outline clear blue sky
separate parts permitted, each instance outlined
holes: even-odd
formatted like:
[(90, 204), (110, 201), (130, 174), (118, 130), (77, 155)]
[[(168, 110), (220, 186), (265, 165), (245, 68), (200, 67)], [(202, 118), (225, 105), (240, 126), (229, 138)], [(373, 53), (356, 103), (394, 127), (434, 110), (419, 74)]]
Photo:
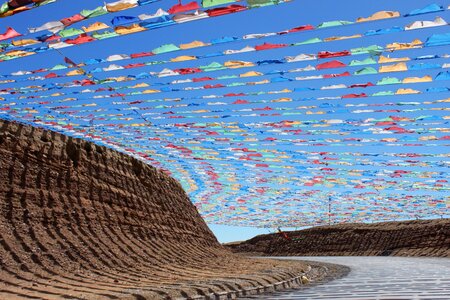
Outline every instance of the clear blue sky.
[[(173, 43), (177, 45), (195, 40), (206, 41), (224, 36), (241, 36), (252, 33), (276, 32), (306, 24), (317, 25), (325, 21), (338, 20), (354, 20), (358, 17), (366, 17), (377, 11), (384, 10), (399, 11), (403, 14), (432, 3), (447, 4), (443, 1), (414, 0), (410, 1), (376, 1), (336, 0), (304, 1), (295, 0), (290, 3), (248, 11), (222, 17), (207, 19), (67, 48), (60, 50), (64, 55), (77, 62), (85, 61), (90, 58), (103, 58), (115, 54), (148, 51), (163, 44)], [(216, 194), (209, 178), (199, 173), (205, 167), (192, 160), (184, 160), (166, 149), (140, 144), (141, 149), (150, 149), (160, 155), (158, 159), (179, 179), (185, 178), (178, 170), (182, 169), (199, 186), (197, 191), (192, 190), (190, 196), (221, 242), (247, 239), (257, 234), (273, 232), (277, 224), (288, 224), (291, 217), (304, 218), (300, 215), (303, 209), (323, 221), (327, 221), (328, 197), (321, 199), (320, 205), (305, 197), (301, 203), (289, 202), (299, 190), (307, 188), (289, 185), (267, 184), (274, 191), (281, 190), (282, 194), (266, 195), (259, 200), (252, 191), (254, 173), (243, 165), (233, 161), (236, 175), (242, 187), (236, 192), (227, 191)], [(170, 68), (191, 67), (234, 59), (254, 61), (268, 59), (280, 59), (286, 56), (302, 53), (316, 53), (320, 50), (337, 51), (375, 44), (382, 45), (396, 41), (409, 42), (416, 38), (424, 40), (433, 33), (448, 32), (448, 26), (383, 36), (364, 37), (364, 38), (286, 48), (277, 50), (245, 53), (238, 56), (212, 58), (169, 64)], [(101, 0), (58, 0), (56, 3), (0, 20), (0, 33), (10, 26), (23, 33), (29, 28), (39, 26), (47, 22), (70, 16), (84, 9), (91, 9), (104, 4)], [(292, 43), (315, 37), (339, 36), (365, 32), (371, 29), (388, 28), (394, 26), (402, 26), (417, 20), (431, 20), (438, 15), (450, 22), (450, 13), (446, 11), (422, 16), (411, 17), (406, 20), (396, 19), (344, 27), (274, 37), (263, 41), (274, 43)], [(375, 82), (384, 76), (372, 75), (363, 79), (353, 77), (329, 80), (325, 83), (321, 80), (309, 81), (301, 85), (297, 82), (250, 86), (205, 91), (183, 92), (152, 96), (145, 99), (158, 99), (162, 97), (194, 97), (216, 93), (243, 92), (302, 87), (320, 87), (324, 84), (351, 84), (369, 81)], [(42, 54), (0, 63), (0, 74), (6, 74), (20, 70), (32, 70), (64, 63), (62, 57), (53, 50)], [(109, 24), (113, 16), (126, 15), (136, 16), (142, 13), (153, 13), (160, 7), (167, 9), (177, 2), (165, 0), (153, 4), (83, 22), (73, 27), (81, 27), (98, 20)], [(261, 44), (260, 40), (249, 40), (234, 43), (184, 51), (182, 55), (197, 55)], [(167, 66), (157, 65), (144, 68), (106, 73), (97, 73), (99, 78), (154, 71), (158, 71)], [(339, 202), (335, 203), (336, 214), (344, 215), (354, 205), (359, 213), (364, 209), (370, 211), (371, 201), (365, 203), (359, 202), (340, 206)], [(356, 152), (401, 152), (405, 150), (400, 147), (357, 147)], [(345, 94), (349, 90), (330, 90), (295, 95), (305, 97), (321, 97)], [(229, 167), (220, 165), (215, 161), (208, 161), (220, 177), (219, 182), (224, 183), (228, 178), (222, 174), (229, 171)], [(410, 148), (407, 152), (449, 153), (447, 147)], [(181, 77), (175, 79), (236, 74), (237, 70), (225, 70), (219, 72)], [(222, 158), (226, 155), (223, 145), (203, 143), (203, 146), (213, 151), (219, 151)], [(325, 148), (313, 149), (301, 146), (295, 148), (280, 146), (279, 150), (321, 151)], [(405, 55), (413, 57), (431, 53), (426, 49), (409, 50)], [(384, 103), (388, 101), (403, 101), (392, 97), (370, 98), (371, 103)], [(436, 75), (440, 70), (431, 70), (424, 72), (409, 72), (408, 76)], [(323, 187), (322, 192), (346, 193), (347, 189)], [(330, 147), (325, 150), (343, 152), (356, 150), (349, 147)], [(427, 100), (444, 99), (448, 94), (427, 94)], [(174, 77), (150, 79), (145, 82), (151, 83), (172, 81)], [(422, 95), (408, 96), (404, 101), (425, 101)], [(401, 215), (401, 210), (390, 214), (386, 213), (378, 219), (395, 219), (395, 214)], [(256, 68), (262, 72), (278, 69), (276, 64)], [(171, 53), (157, 56), (155, 60), (163, 60), (177, 56)], [(164, 120), (154, 120), (155, 124), (163, 126), (177, 121)], [(35, 82), (39, 84), (73, 80), (70, 78)], [(374, 114), (366, 113), (361, 118), (390, 116), (388, 114)], [(447, 52), (449, 47), (440, 47), (432, 54), (441, 54)], [(299, 102), (283, 103), (284, 107), (293, 108), (298, 106)], [(262, 224), (272, 229), (259, 229), (247, 226)], [(120, 64), (152, 60), (151, 58), (120, 62)], [(408, 193), (426, 195), (430, 191), (422, 190)], [(241, 118), (227, 118), (227, 122), (242, 122)], [(386, 87), (373, 87), (370, 92), (383, 91)], [(260, 144), (253, 147), (264, 150), (272, 147)], [(88, 93), (80, 103), (92, 102)], [(354, 219), (371, 221), (360, 215), (352, 215)], [(245, 198), (246, 204), (240, 206), (237, 202), (240, 197)], [(354, 118), (354, 115), (339, 114), (339, 118)], [(63, 91), (81, 91), (85, 87), (68, 89)], [(207, 122), (199, 117), (188, 122)], [(348, 63), (354, 56), (338, 59)], [(10, 87), (23, 86), (31, 83), (10, 84)], [(281, 118), (267, 118), (262, 121), (279, 121)], [(248, 118), (245, 122), (257, 122), (258, 118)], [(283, 65), (283, 68), (294, 68), (298, 65)], [(432, 83), (426, 86), (442, 86), (442, 83)], [(403, 191), (394, 189), (390, 191), (394, 195)], [(324, 73), (342, 72), (338, 68)], [(187, 133), (175, 133), (178, 139)], [(246, 99), (266, 98), (255, 95)], [(184, 181), (185, 188), (189, 190), (189, 181)], [(128, 144), (135, 144), (133, 139), (125, 140)], [(281, 187), (291, 187), (289, 191), (282, 191)], [(425, 170), (411, 166), (410, 170)], [(139, 99), (143, 97), (132, 96), (128, 99)], [(298, 67), (310, 64), (304, 61)], [(267, 133), (261, 132), (260, 136), (267, 137)], [(192, 110), (191, 106), (179, 110)], [(355, 88), (354, 92), (366, 92)], [(435, 116), (445, 112), (433, 112)], [(403, 215), (411, 217), (411, 211)], [(435, 62), (444, 63), (444, 58)], [(438, 170), (449, 170), (445, 166)], [(240, 225), (230, 227), (224, 224)], [(107, 67), (106, 62), (99, 67)], [(392, 55), (401, 57), (401, 53)], [(268, 174), (259, 174), (262, 178)], [(221, 81), (228, 83), (234, 80)], [(74, 77), (79, 80), (83, 77)]]
[[(264, 234), (272, 233), (276, 231), (275, 227), (270, 229), (266, 228), (260, 228), (240, 226), (233, 226), (221, 225), (209, 224), (210, 228), (216, 236), (220, 243), (224, 243), (236, 241), (243, 241), (251, 238), (257, 235)], [(283, 230), (287, 230), (290, 228), (283, 228)]]

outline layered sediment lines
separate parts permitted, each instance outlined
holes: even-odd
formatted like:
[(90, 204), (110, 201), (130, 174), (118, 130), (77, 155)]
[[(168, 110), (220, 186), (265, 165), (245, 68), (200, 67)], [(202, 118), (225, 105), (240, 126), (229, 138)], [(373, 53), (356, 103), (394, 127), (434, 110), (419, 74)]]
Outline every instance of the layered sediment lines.
[(279, 234), (273, 234), (261, 235), (247, 241), (228, 245), (234, 252), (257, 253), (272, 256), (330, 256), (339, 255), (344, 256), (348, 255), (389, 256), (419, 256), (450, 257), (450, 219), (441, 219), (437, 220), (420, 220), (396, 222), (386, 222), (370, 224), (345, 224), (316, 227), (299, 231), (287, 232), (288, 239)]
[(21, 298), (37, 299), (60, 298), (115, 299), (122, 298), (135, 299), (174, 298), (240, 289), (267, 284), (298, 276), (303, 268), (302, 264), (266, 262), (241, 258), (231, 253), (219, 244), (177, 181), (154, 168), (133, 158), (107, 148), (38, 128), (0, 120), (0, 299)]

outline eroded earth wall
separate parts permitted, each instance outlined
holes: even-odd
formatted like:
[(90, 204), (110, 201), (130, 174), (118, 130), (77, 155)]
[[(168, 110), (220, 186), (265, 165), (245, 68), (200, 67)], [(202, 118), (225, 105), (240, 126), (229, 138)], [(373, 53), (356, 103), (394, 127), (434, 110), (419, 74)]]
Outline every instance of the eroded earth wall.
[(135, 159), (110, 149), (53, 132), (25, 125), (0, 120), (0, 299), (18, 298), (43, 299), (63, 298), (110, 299), (126, 298), (135, 299), (176, 298), (207, 293), (241, 289), (280, 281), (298, 276), (304, 265), (276, 265), (272, 263), (253, 261), (236, 256), (219, 244), (177, 181), (154, 168)]
[(345, 224), (316, 227), (299, 231), (286, 232), (290, 240), (277, 233), (258, 236), (245, 242), (227, 245), (235, 252), (257, 253), (272, 256), (284, 256), (299, 255), (303, 256), (364, 255), (387, 256), (391, 255), (400, 256), (425, 256), (450, 257), (450, 219), (440, 219), (438, 220), (420, 220), (396, 222), (386, 222), (370, 224)]

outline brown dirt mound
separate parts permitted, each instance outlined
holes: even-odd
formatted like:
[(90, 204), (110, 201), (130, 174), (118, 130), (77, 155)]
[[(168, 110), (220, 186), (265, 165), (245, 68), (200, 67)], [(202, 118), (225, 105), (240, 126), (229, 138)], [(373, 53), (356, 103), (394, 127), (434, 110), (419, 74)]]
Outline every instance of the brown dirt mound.
[(271, 256), (345, 256), (350, 255), (367, 256), (423, 256), (450, 257), (450, 219), (441, 219), (437, 220), (420, 220), (396, 222), (386, 222), (370, 224), (345, 224), (316, 227), (299, 231), (287, 232), (290, 241), (278, 234), (271, 234), (261, 235), (239, 244), (226, 245), (235, 252), (254, 253)]
[(115, 299), (119, 298), (142, 299), (184, 297), (242, 289), (269, 284), (297, 276), (306, 266), (300, 263), (252, 260), (233, 254), (219, 244), (198, 213), (177, 181), (153, 168), (135, 159), (106, 148), (59, 134), (20, 124), (0, 120), (0, 299), (21, 298), (37, 299), (60, 298), (98, 298)]

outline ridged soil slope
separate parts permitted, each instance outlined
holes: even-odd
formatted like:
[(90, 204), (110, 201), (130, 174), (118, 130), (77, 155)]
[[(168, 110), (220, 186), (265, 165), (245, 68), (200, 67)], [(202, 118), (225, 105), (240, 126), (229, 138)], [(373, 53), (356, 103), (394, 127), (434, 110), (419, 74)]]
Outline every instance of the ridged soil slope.
[(276, 282), (298, 275), (305, 265), (280, 262), (251, 260), (233, 254), (219, 244), (177, 181), (145, 163), (105, 147), (26, 125), (4, 121), (0, 122), (0, 299), (21, 298), (38, 299), (61, 298), (116, 299), (120, 298), (143, 299), (182, 297), (234, 290)]
[(261, 235), (241, 243), (234, 243), (227, 246), (235, 252), (257, 253), (272, 256), (346, 256), (350, 255), (371, 256), (417, 256), (450, 257), (450, 219), (437, 219), (435, 220), (421, 220), (394, 222), (385, 222), (370, 224), (344, 224), (315, 227), (299, 231), (287, 232), (288, 237), (292, 240), (285, 239), (279, 234), (273, 234)]

